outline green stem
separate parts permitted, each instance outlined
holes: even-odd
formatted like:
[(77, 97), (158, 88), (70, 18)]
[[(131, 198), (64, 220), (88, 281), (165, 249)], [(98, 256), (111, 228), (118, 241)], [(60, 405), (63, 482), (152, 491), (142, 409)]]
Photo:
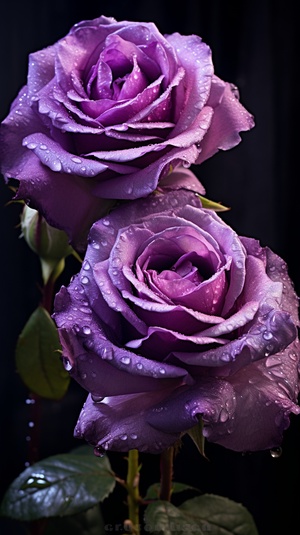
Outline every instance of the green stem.
[(128, 468), (126, 484), (127, 484), (128, 498), (128, 505), (129, 519), (132, 525), (132, 530), (135, 535), (140, 535), (139, 514), (139, 507), (141, 500), (139, 492), (139, 457), (138, 450), (134, 449), (129, 451), (128, 456)]
[(173, 467), (174, 449), (175, 448), (171, 447), (161, 453), (160, 460), (160, 472), (161, 476), (160, 487), (160, 500), (170, 501), (172, 488)]

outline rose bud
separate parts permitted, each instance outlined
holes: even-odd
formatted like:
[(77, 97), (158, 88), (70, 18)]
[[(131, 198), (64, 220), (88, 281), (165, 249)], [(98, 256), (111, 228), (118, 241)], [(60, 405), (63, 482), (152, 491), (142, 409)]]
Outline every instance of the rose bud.
[(65, 232), (49, 225), (43, 217), (35, 210), (26, 205), (25, 204), (21, 216), (21, 223), (22, 235), (31, 249), (40, 257), (42, 268), (44, 283), (46, 283), (49, 277), (58, 264), (67, 256), (72, 253), (72, 248), (69, 244), (68, 237)]

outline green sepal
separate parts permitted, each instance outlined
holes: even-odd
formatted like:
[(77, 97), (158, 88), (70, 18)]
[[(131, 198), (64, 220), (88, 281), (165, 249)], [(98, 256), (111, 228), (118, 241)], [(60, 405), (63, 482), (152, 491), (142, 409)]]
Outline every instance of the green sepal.
[[(154, 483), (147, 488), (146, 494), (143, 499), (146, 501), (151, 500), (156, 500), (159, 498), (160, 488), (160, 483)], [(172, 482), (172, 487), (171, 494), (175, 494), (189, 490), (193, 491), (200, 492), (200, 490), (190, 485), (178, 482)]]
[(79, 453), (67, 453), (46, 458), (25, 469), (12, 483), (5, 494), (0, 509), (0, 514), (18, 520), (30, 521), (50, 517), (74, 515), (85, 511), (102, 501), (113, 491), (116, 482), (107, 457), (99, 458), (94, 455)]
[(178, 507), (166, 501), (153, 501), (146, 509), (144, 518), (146, 531), (154, 535), (185, 535), (188, 533), (197, 533), (200, 535), (208, 534), (213, 535), (254, 535), (259, 535), (253, 518), (249, 511), (241, 504), (235, 502), (223, 497), (211, 494), (204, 494), (204, 495), (188, 500)]
[(212, 210), (218, 212), (222, 212), (230, 210), (230, 208), (223, 205), (214, 201), (210, 200), (203, 196), (199, 194), (197, 194), (197, 195), (201, 201), (203, 208), (211, 209)]
[(199, 417), (199, 422), (193, 427), (186, 432), (190, 437), (194, 443), (200, 453), (203, 457), (206, 457), (205, 452), (205, 438), (203, 434), (203, 423), (201, 417)]
[(50, 279), (50, 277), (54, 283), (56, 280), (63, 271), (65, 267), (65, 260), (64, 258), (59, 261), (50, 259), (45, 259), (41, 257), (40, 256), (40, 260), (43, 282), (45, 286)]
[(18, 339), (16, 347), (16, 367), (19, 374), (25, 384), (31, 392), (45, 398), (56, 400), (61, 399), (65, 394), (68, 388), (70, 380), (69, 374), (65, 370), (60, 357), (61, 347), (56, 326), (45, 308), (39, 306), (32, 314), (23, 329)]

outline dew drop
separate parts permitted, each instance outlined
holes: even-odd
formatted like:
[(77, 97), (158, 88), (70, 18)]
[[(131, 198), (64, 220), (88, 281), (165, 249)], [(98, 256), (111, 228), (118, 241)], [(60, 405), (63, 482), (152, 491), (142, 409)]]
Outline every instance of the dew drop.
[(76, 157), (73, 157), (71, 158), (74, 163), (78, 163), (78, 164), (82, 163), (82, 160), (80, 158)]
[(102, 358), (104, 359), (111, 360), (113, 359), (113, 351), (111, 347), (105, 347), (103, 350), (102, 354)]
[(270, 454), (272, 458), (279, 458), (282, 454), (282, 448), (280, 447), (275, 447), (277, 448), (273, 448), (270, 450)]
[(219, 416), (220, 421), (223, 423), (227, 421), (229, 417), (228, 411), (224, 409), (222, 409)]
[(131, 359), (129, 357), (125, 356), (123, 358), (122, 356), (120, 360), (123, 364), (128, 365), (129, 365), (131, 361)]
[(104, 457), (105, 453), (105, 450), (100, 446), (96, 446), (93, 451), (95, 456), (100, 457)]
[(88, 261), (86, 260), (85, 260), (82, 267), (83, 267), (83, 269), (87, 271), (90, 270), (90, 265)]
[(100, 396), (96, 394), (92, 394), (91, 397), (94, 403), (101, 403), (103, 401), (104, 397), (102, 396)]
[(229, 362), (231, 358), (229, 353), (225, 352), (221, 354), (220, 359), (225, 362)]
[(273, 338), (273, 334), (271, 332), (267, 331), (266, 330), (263, 334), (263, 338), (266, 340), (269, 340)]
[(295, 352), (296, 351), (290, 351), (288, 354), (289, 358), (293, 361), (296, 361), (297, 360), (297, 356)]
[(123, 435), (121, 435), (120, 438), (122, 441), (128, 440), (126, 439), (128, 438), (126, 434)]
[(66, 371), (70, 371), (72, 368), (72, 366), (68, 358), (67, 357), (63, 357), (63, 363)]
[(85, 276), (81, 278), (81, 280), (82, 284), (86, 285), (87, 283), (88, 285), (89, 281), (88, 277)]
[(89, 326), (83, 326), (82, 331), (83, 329), (83, 333), (87, 335), (90, 334), (91, 334), (91, 330)]
[(27, 405), (34, 404), (35, 404), (35, 400), (31, 398), (27, 398), (25, 401), (25, 402)]
[(57, 171), (57, 172), (61, 171), (62, 167), (62, 165), (60, 161), (58, 160), (53, 160), (55, 161), (51, 162), (51, 168), (53, 171)]

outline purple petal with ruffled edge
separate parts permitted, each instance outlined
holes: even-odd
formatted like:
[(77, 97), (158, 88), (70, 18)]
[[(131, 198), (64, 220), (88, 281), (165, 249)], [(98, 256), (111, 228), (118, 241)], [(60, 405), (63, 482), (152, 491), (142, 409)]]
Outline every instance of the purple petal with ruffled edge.
[(160, 398), (164, 396), (166, 391), (159, 392), (148, 393), (146, 398), (144, 395), (120, 396), (105, 398), (101, 403), (96, 403), (92, 401), (91, 396), (88, 397), (79, 417), (74, 434), (75, 438), (83, 438), (96, 448), (96, 454), (101, 454), (107, 450), (116, 451), (127, 451), (131, 449), (137, 449), (140, 451), (150, 453), (159, 453), (173, 444), (179, 437), (179, 433), (167, 434), (163, 431), (157, 430), (148, 424), (145, 417), (150, 410), (149, 406), (158, 402)]
[(195, 163), (199, 164), (206, 160), (215, 154), (219, 149), (224, 150), (228, 150), (240, 143), (241, 139), (240, 132), (250, 130), (254, 125), (254, 120), (252, 115), (245, 110), (238, 100), (236, 89), (230, 84), (222, 81), (214, 75), (212, 80), (211, 91), (211, 96), (208, 103), (213, 102), (215, 93), (220, 96), (220, 86), (222, 86), (224, 92), (221, 97), (218, 104), (214, 109), (214, 115), (210, 127), (205, 136), (201, 145), (202, 150)]
[(300, 408), (297, 404), (297, 399), (299, 392), (299, 378), (296, 363), (299, 358), (299, 340), (296, 340), (283, 351), (274, 355), (243, 368), (229, 379), (233, 389), (236, 401), (234, 419), (229, 414), (225, 425), (207, 422), (204, 433), (208, 440), (215, 442), (236, 451), (253, 451), (273, 448), (281, 445), (284, 431), (289, 427), (291, 413), (300, 414)]

